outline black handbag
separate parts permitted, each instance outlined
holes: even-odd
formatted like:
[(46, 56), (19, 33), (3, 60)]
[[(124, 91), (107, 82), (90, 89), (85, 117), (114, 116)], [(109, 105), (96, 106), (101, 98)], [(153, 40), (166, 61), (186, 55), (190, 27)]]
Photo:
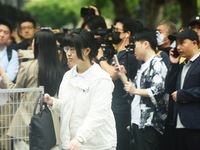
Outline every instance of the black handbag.
[[(56, 145), (56, 138), (54, 126), (52, 117), (51, 112), (44, 101), (43, 100), (43, 94), (39, 94), (39, 95), (36, 101), (33, 112), (33, 116), (31, 117), (31, 121), (29, 125), (29, 138), (30, 150), (49, 150), (54, 146)], [(38, 113), (36, 115), (36, 110), (38, 105), (39, 99), (40, 101), (40, 109)]]

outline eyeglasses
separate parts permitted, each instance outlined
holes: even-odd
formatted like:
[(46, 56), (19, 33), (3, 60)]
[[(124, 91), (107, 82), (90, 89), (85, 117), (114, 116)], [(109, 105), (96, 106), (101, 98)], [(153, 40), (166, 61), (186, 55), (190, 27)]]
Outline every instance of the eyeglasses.
[(26, 26), (19, 28), (22, 30), (26, 30), (26, 29), (30, 30), (34, 28), (33, 26)]
[(66, 46), (63, 48), (66, 53), (68, 52), (75, 53), (76, 51), (75, 47)]
[(124, 32), (124, 29), (115, 27), (114, 25), (113, 27), (113, 32)]

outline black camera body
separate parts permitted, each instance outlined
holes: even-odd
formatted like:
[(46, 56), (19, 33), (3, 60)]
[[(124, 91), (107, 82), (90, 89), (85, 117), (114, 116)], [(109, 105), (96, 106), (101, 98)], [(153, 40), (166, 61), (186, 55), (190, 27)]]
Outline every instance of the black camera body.
[(80, 11), (81, 17), (85, 18), (90, 16), (95, 15), (95, 13), (94, 9), (90, 8), (82, 7)]
[(104, 56), (108, 58), (108, 60), (112, 58), (115, 53), (116, 55), (116, 51), (112, 43), (112, 29), (99, 29), (92, 32), (94, 33), (92, 34), (97, 35), (101, 37), (97, 38), (97, 42), (101, 45), (101, 47), (104, 52)]

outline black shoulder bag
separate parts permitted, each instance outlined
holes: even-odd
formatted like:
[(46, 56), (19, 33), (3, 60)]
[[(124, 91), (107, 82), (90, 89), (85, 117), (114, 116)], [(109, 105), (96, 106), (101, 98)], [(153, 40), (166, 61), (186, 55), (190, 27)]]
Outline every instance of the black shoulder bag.
[[(43, 100), (43, 94), (39, 94), (39, 95), (36, 101), (33, 113), (33, 116), (31, 117), (31, 121), (29, 125), (29, 134), (30, 150), (49, 150), (54, 146), (56, 145), (56, 138), (54, 126), (52, 117), (51, 112), (44, 101)], [(36, 110), (38, 105), (39, 99), (40, 101), (40, 108), (39, 113), (36, 114)]]

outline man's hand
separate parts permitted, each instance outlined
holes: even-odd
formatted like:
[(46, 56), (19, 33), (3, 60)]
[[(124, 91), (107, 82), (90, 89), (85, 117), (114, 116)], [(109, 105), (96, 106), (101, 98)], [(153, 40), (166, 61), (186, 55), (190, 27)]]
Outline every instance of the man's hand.
[(130, 81), (132, 80), (130, 80), (126, 82), (124, 88), (125, 91), (131, 94), (135, 94), (135, 90), (136, 90), (135, 84)]
[(172, 98), (174, 101), (175, 103), (177, 100), (177, 91), (176, 91), (171, 94)]
[(104, 53), (102, 48), (100, 47), (98, 50), (98, 55), (97, 53), (96, 59), (98, 60), (105, 55), (104, 54)]
[(171, 63), (175, 64), (179, 63), (180, 57), (182, 56), (179, 55), (178, 57), (174, 57), (174, 50), (176, 49), (172, 48), (169, 53), (169, 56)]

